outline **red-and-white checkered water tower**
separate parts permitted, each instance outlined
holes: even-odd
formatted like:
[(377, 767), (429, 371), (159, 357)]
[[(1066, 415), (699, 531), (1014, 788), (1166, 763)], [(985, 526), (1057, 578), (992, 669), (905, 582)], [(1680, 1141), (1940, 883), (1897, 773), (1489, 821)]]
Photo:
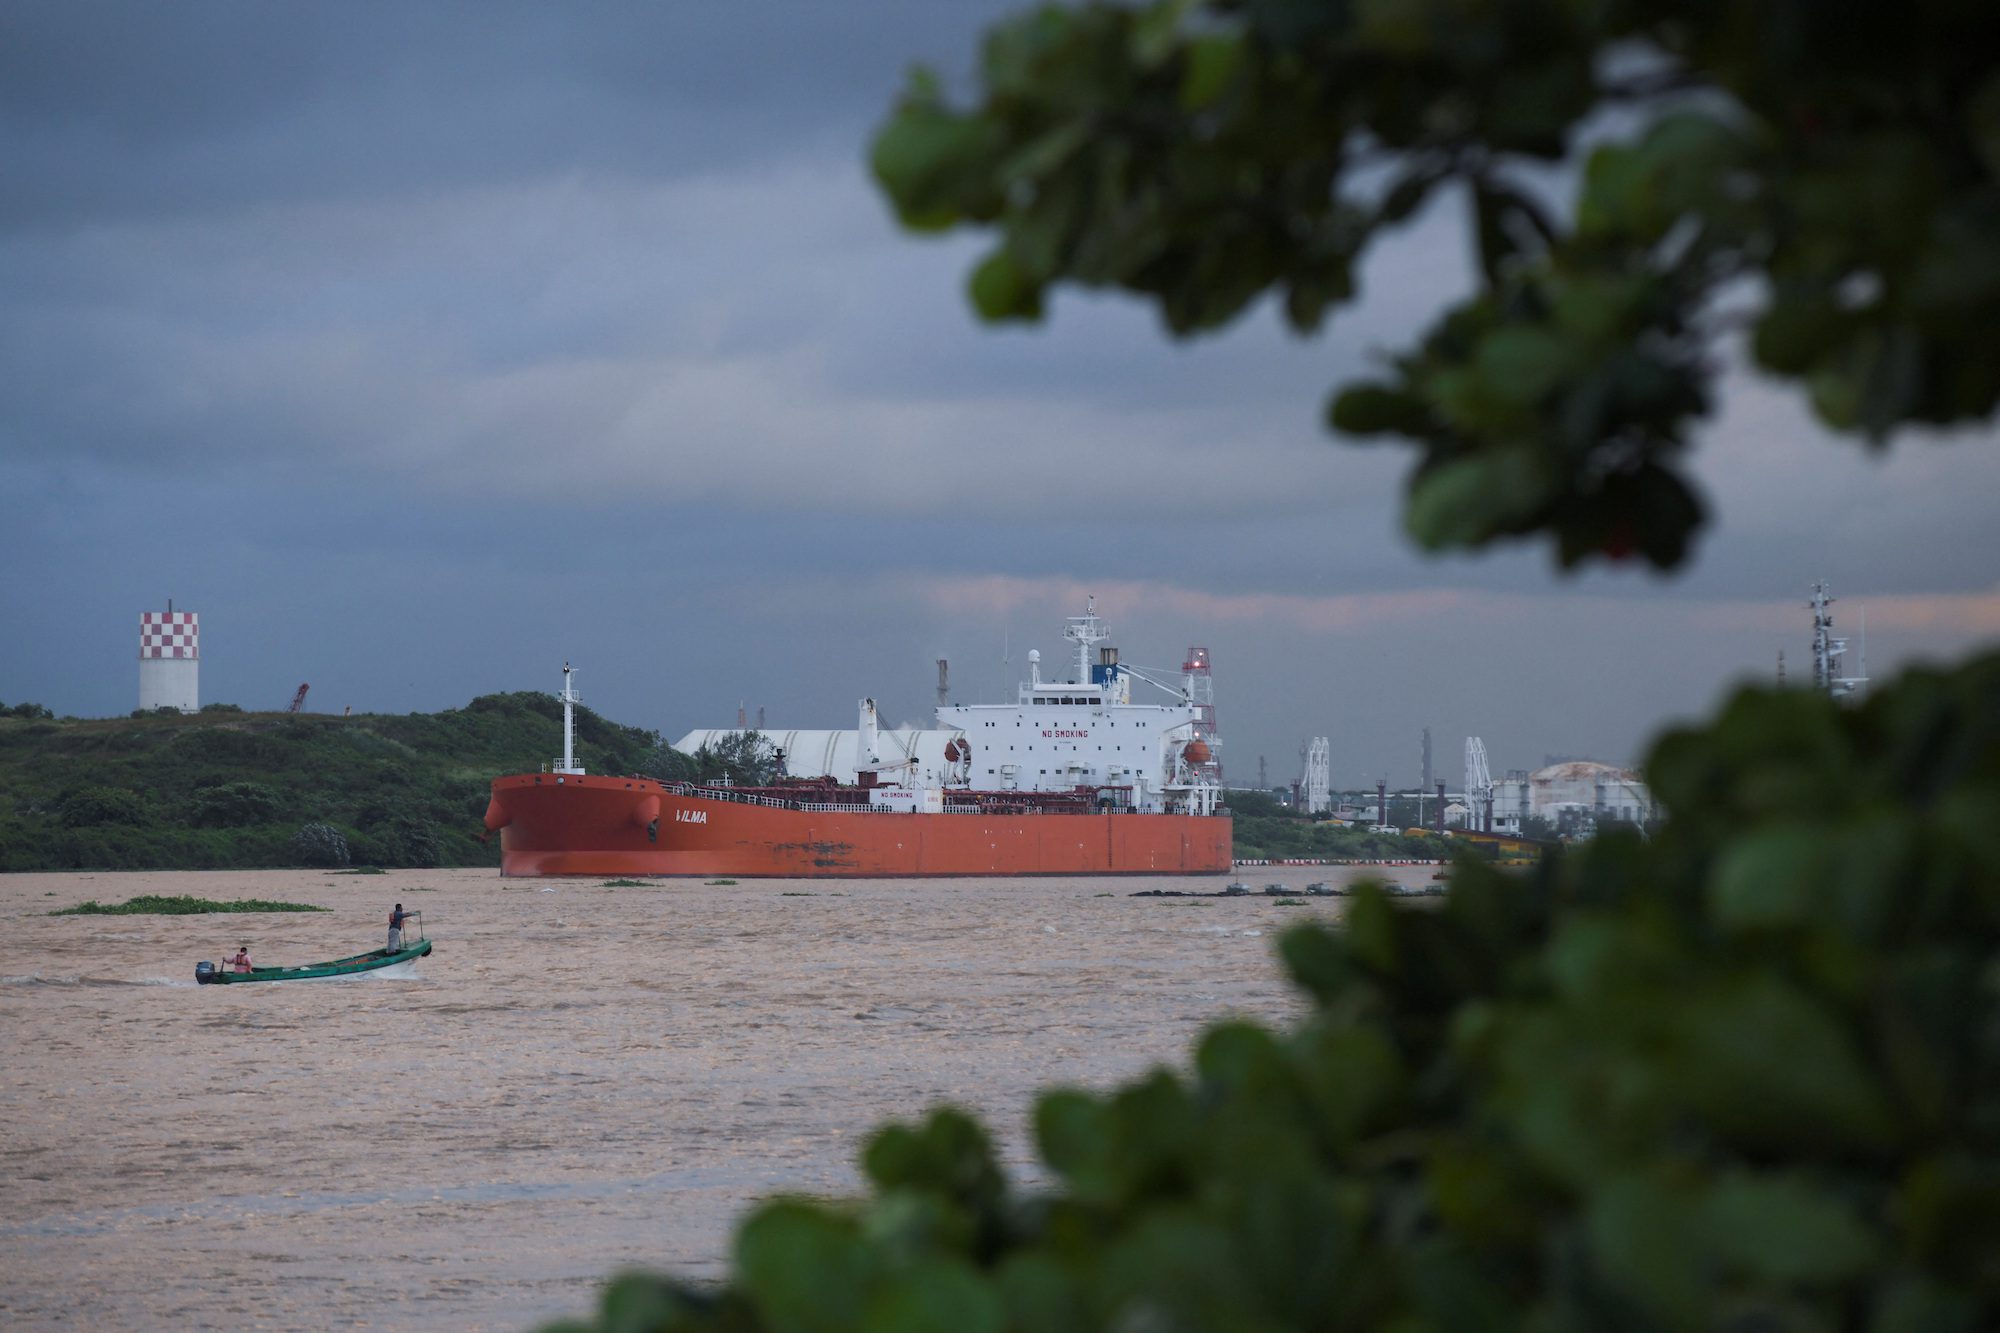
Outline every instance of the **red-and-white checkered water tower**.
[(199, 622), (197, 613), (173, 610), (171, 599), (165, 612), (141, 612), (139, 643), (139, 710), (149, 711), (166, 706), (189, 714), (199, 710)]

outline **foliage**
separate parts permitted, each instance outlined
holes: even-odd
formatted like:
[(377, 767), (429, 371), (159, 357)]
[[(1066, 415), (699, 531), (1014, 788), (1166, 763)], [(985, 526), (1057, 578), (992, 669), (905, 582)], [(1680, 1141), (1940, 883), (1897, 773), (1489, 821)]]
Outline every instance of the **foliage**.
[[(80, 721), (0, 718), (0, 870), (253, 868), (297, 865), (292, 837), (302, 823), (327, 823), (346, 840), (351, 860), (398, 866), (498, 865), (498, 841), (485, 838), (482, 820), (494, 776), (545, 764), (560, 736), (560, 705), (546, 694), (484, 695), (464, 707), (433, 714), (339, 717), (244, 713), (230, 706), (197, 714)], [(693, 777), (693, 760), (668, 749), (656, 733), (607, 721), (580, 708), (578, 755), (593, 772)]]
[(144, 822), (146, 816), (142, 802), (135, 793), (97, 785), (80, 785), (67, 790), (58, 799), (56, 805), (56, 821), (69, 828), (89, 827), (107, 824), (136, 824)]
[(1230, 789), (1225, 792), (1225, 800), (1232, 814), (1239, 817), (1297, 817), (1293, 811), (1269, 792), (1256, 789)]
[(201, 706), (199, 711), (204, 714), (228, 713), (240, 714), (244, 711), (240, 705), (221, 702), (212, 702)]
[(10, 706), (0, 704), (0, 717), (10, 717), (31, 720), (53, 719), (53, 711), (39, 703), (25, 702)]
[(140, 895), (119, 904), (100, 904), (93, 900), (68, 908), (50, 912), (50, 916), (91, 915), (173, 915), (288, 912), (322, 912), (330, 910), (319, 906), (270, 900), (234, 900), (226, 902), (187, 896)]
[(343, 867), (349, 863), (350, 857), (348, 844), (343, 834), (332, 826), (321, 822), (313, 822), (300, 826), (293, 838), (293, 848), (300, 862), (308, 866)]
[(238, 827), (269, 822), (278, 817), (283, 806), (276, 792), (266, 785), (252, 782), (227, 782), (197, 790), (191, 801), (190, 822), (199, 827)]
[(778, 775), (777, 751), (768, 739), (755, 730), (728, 733), (710, 745), (702, 746), (693, 757), (698, 781), (709, 782), (724, 780), (734, 785), (754, 786), (767, 785)]
[(371, 864), (421, 868), (432, 868), (446, 864), (446, 834), (435, 822), (422, 818), (400, 816), (377, 825), (360, 840), (356, 855)]
[(1250, 816), (1238, 814), (1233, 820), (1234, 855), (1239, 859), (1316, 858), (1366, 860), (1441, 859), (1450, 856), (1453, 846), (1431, 838), (1401, 834), (1375, 834), (1364, 828), (1290, 816)]
[(1545, 817), (1536, 815), (1523, 815), (1520, 824), (1520, 833), (1525, 837), (1542, 841), (1553, 841), (1558, 837), (1558, 831), (1555, 824)]
[(1187, 1072), (1157, 1070), (1105, 1094), (1055, 1090), (1039, 1099), (1033, 1127), (1049, 1188), (1023, 1192), (1008, 1181), (982, 1128), (954, 1109), (876, 1131), (862, 1155), (870, 1193), (854, 1203), (769, 1202), (739, 1227), (730, 1279), (718, 1289), (635, 1275), (608, 1288), (593, 1328), (625, 1330), (1320, 1328), (1423, 1330), (1975, 1330), (2000, 1315), (2000, 843), (2000, 653), (1953, 672), (1913, 674), (1854, 711), (1802, 691), (1739, 694), (1713, 726), (1666, 735), (1648, 769), (1672, 816), (1652, 841), (1611, 833), (1517, 874), (1461, 863), (1441, 906), (1414, 909), (1371, 888), (1353, 902), (1342, 931), (1311, 925), (1286, 932), (1280, 952), (1312, 1008), (1289, 1032), (1231, 1020), (1206, 1031)]
[[(1056, 284), (1120, 288), (1151, 301), (1177, 336), (1217, 328), (1268, 292), (1301, 332), (1356, 296), (1361, 261), (1372, 242), (1435, 204), (1466, 209), (1479, 260), (1479, 286), (1373, 382), (1350, 385), (1331, 402), (1330, 421), (1343, 434), (1401, 436), (1420, 448), (1404, 521), (1427, 548), (1477, 546), (1501, 537), (1549, 536), (1564, 566), (1598, 556), (1679, 565), (1703, 514), (1681, 462), (1692, 431), (1710, 407), (1722, 340), (1744, 324), (1759, 369), (1800, 383), (1822, 421), (1879, 443), (1904, 424), (1945, 425), (1989, 420), (2000, 397), (2000, 366), (1981, 335), (2000, 320), (2000, 7), (1943, 0), (1872, 6), (1784, 0), (1734, 7), (1698, 0), (1574, 4), (1440, 0), (1340, 4), (1293, 0), (1159, 0), (1139, 7), (1041, 7), (993, 28), (982, 51), (980, 101), (961, 110), (920, 70), (873, 145), (872, 166), (906, 226), (927, 231), (966, 223), (995, 228), (998, 241), (970, 277), (970, 301), (987, 320), (1039, 319)], [(1558, 181), (1575, 186), (1567, 209), (1551, 206)]]

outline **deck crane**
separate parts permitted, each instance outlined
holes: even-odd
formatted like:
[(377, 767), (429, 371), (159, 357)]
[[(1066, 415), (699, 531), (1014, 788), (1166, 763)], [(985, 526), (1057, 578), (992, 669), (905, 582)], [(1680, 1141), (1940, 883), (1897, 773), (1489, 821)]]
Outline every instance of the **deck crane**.
[(309, 689), (309, 683), (302, 683), (298, 688), (287, 710), (288, 714), (298, 714), (301, 710)]

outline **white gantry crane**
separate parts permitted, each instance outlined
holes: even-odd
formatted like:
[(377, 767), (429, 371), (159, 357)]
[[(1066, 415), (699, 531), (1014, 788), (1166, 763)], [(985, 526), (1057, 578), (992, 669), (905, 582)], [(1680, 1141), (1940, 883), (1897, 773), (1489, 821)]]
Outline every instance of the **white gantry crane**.
[(1306, 813), (1315, 815), (1330, 813), (1332, 808), (1330, 777), (1330, 743), (1327, 737), (1315, 737), (1304, 748), (1302, 803)]
[(1490, 831), (1492, 820), (1493, 786), (1483, 740), (1475, 736), (1467, 738), (1465, 746), (1465, 764), (1464, 793), (1468, 809), (1468, 828)]

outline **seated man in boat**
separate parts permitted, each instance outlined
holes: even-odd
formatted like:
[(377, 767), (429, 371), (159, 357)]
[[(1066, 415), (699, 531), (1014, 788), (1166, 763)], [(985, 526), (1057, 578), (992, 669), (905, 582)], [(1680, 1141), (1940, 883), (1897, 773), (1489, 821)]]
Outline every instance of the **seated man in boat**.
[(405, 912), (401, 903), (397, 903), (390, 916), (387, 939), (387, 952), (394, 953), (402, 950), (402, 925), (409, 913)]
[(234, 972), (241, 973), (247, 973), (254, 970), (245, 944), (239, 947), (238, 953), (228, 960)]

